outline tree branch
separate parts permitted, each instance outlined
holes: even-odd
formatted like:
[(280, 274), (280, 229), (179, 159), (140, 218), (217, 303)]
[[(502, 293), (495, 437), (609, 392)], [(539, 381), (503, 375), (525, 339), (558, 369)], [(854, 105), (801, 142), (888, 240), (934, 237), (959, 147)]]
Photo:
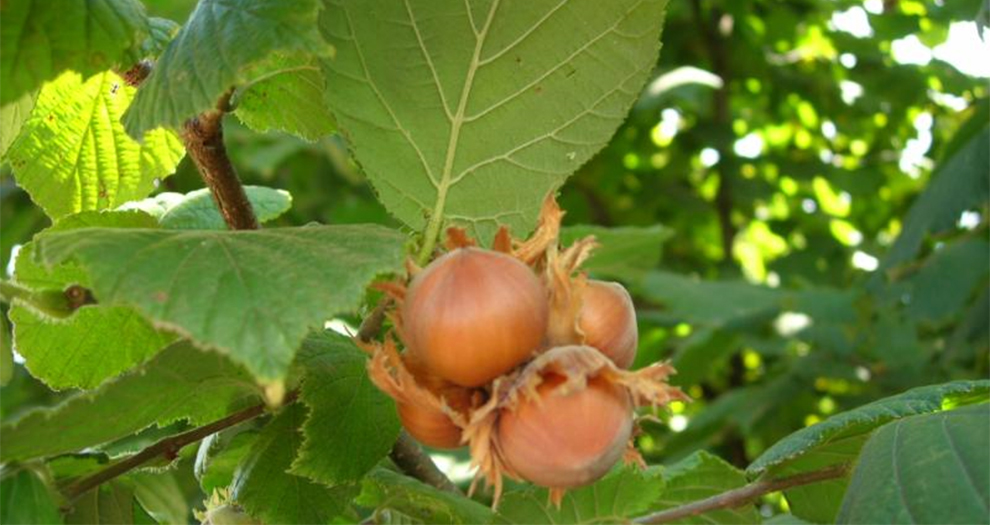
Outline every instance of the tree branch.
[(777, 479), (756, 481), (745, 486), (707, 498), (669, 509), (650, 514), (634, 519), (632, 523), (641, 524), (655, 524), (666, 523), (687, 517), (699, 515), (714, 510), (739, 507), (756, 499), (766, 494), (794, 487), (842, 477), (847, 473), (848, 465), (844, 464)]
[(182, 136), (186, 149), (210, 190), (223, 218), (231, 230), (258, 229), (258, 223), (249, 200), (226, 151), (223, 139), (222, 118), (230, 109), (230, 99), (234, 90), (229, 90), (218, 101), (216, 109), (205, 112), (187, 121), (183, 127)]
[(428, 455), (423, 452), (421, 447), (410, 437), (406, 431), (402, 430), (389, 456), (403, 472), (441, 490), (461, 495), (461, 492), (445, 474), (439, 470)]
[[(210, 435), (256, 417), (266, 412), (266, 404), (258, 404), (245, 409), (208, 424), (174, 436), (163, 439), (133, 455), (111, 465), (93, 474), (78, 480), (66, 486), (62, 491), (67, 500), (71, 502), (88, 491), (102, 484), (126, 473), (157, 457), (174, 458), (183, 447), (201, 440)], [(289, 404), (295, 400), (297, 393), (292, 391), (286, 396), (285, 403)]]

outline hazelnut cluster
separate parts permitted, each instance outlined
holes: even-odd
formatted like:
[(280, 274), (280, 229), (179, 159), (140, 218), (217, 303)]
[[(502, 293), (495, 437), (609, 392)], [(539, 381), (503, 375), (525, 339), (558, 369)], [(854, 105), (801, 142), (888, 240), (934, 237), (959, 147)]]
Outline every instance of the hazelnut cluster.
[(497, 233), (491, 250), (482, 249), (462, 230), (453, 228), (447, 231), (446, 253), (421, 270), (409, 264), (409, 280), (382, 285), (398, 306), (389, 314), (404, 349), (401, 353), (391, 334), (382, 342), (361, 345), (372, 354), (368, 369), (373, 382), (396, 401), (400, 421), (410, 434), (424, 444), (439, 448), (469, 447), (478, 477), (494, 487), (497, 504), (504, 475), (550, 488), (553, 501), (559, 502), (564, 490), (591, 483), (609, 471), (619, 459), (643, 463), (631, 442), (635, 427), (634, 410), (640, 406), (662, 406), (687, 397), (665, 381), (674, 370), (664, 362), (635, 371), (628, 370), (635, 357), (638, 340), (635, 310), (629, 294), (620, 284), (591, 280), (579, 268), (596, 246), (593, 236), (582, 239), (563, 249), (558, 241), (562, 212), (552, 197), (546, 198), (535, 233), (525, 241), (513, 240), (504, 228)]

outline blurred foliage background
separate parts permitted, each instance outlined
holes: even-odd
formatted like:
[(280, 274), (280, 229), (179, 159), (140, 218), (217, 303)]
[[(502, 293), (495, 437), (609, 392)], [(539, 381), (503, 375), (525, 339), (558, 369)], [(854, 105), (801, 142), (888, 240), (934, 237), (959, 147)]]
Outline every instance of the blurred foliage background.
[[(681, 373), (675, 378), (697, 401), (676, 405), (665, 426), (648, 423), (638, 443), (651, 461), (668, 463), (703, 447), (742, 467), (782, 436), (833, 414), (918, 385), (987, 376), (990, 248), (988, 241), (988, 84), (990, 47), (979, 37), (978, 20), (987, 14), (987, 4), (978, 0), (673, 0), (670, 5), (656, 75), (609, 146), (566, 183), (561, 196), (568, 224), (595, 224), (612, 227), (662, 225), (664, 234), (642, 253), (658, 254), (655, 270), (625, 277), (637, 300), (641, 326), (639, 365), (670, 358)], [(228, 116), (227, 145), (245, 183), (288, 189), (295, 202), (280, 224), (376, 222), (398, 227), (377, 201), (339, 135), (310, 144), (287, 135), (252, 133)], [(3, 168), (1, 264), (8, 266), (13, 250), (49, 223)], [(3, 418), (57, 397), (19, 369), (13, 381), (1, 391)], [(159, 190), (186, 192), (203, 186), (191, 162), (186, 158), (175, 175), (161, 182)], [(183, 22), (195, 3), (191, 0), (145, 0), (152, 14)]]

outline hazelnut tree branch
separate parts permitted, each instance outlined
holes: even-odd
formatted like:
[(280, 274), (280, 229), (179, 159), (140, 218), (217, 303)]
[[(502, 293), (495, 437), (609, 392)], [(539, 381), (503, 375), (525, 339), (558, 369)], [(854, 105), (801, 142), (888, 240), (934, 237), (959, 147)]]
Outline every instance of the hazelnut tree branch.
[(751, 502), (766, 494), (790, 488), (842, 477), (848, 472), (848, 465), (842, 464), (777, 479), (759, 480), (739, 488), (735, 489), (707, 498), (669, 509), (653, 513), (634, 519), (631, 523), (642, 524), (657, 524), (666, 523), (720, 509), (735, 508)]
[(242, 185), (227, 153), (223, 140), (222, 117), (231, 110), (230, 101), (233, 92), (232, 88), (221, 96), (215, 109), (207, 111), (189, 120), (184, 124), (181, 135), (187, 151), (197, 167), (204, 181), (209, 188), (224, 220), (231, 230), (258, 229), (258, 222)]
[[(147, 447), (139, 452), (90, 475), (80, 479), (66, 486), (62, 491), (66, 499), (71, 502), (88, 491), (100, 485), (124, 474), (158, 457), (173, 459), (183, 447), (201, 440), (210, 435), (256, 417), (266, 412), (267, 404), (258, 404), (234, 413), (216, 421), (180, 434), (163, 439)], [(292, 391), (286, 396), (285, 403), (290, 403), (295, 400), (297, 393)]]

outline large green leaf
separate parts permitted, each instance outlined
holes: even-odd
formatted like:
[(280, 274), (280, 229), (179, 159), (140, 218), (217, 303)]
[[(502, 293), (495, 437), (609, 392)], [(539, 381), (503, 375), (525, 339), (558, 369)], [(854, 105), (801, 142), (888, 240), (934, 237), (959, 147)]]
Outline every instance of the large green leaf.
[[(833, 416), (820, 423), (800, 430), (777, 442), (751, 463), (746, 472), (752, 477), (762, 474), (768, 470), (814, 452), (821, 447), (859, 437), (865, 439), (865, 435), (887, 422), (912, 415), (936, 412), (942, 409), (943, 404), (959, 399), (970, 402), (980, 399), (986, 399), (990, 391), (990, 380), (958, 381), (937, 385), (919, 387), (895, 396), (885, 398)], [(840, 457), (832, 464), (844, 462), (845, 458)]]
[(35, 103), (36, 93), (35, 91), (25, 93), (17, 99), (0, 106), (0, 158), (4, 158), (9, 147), (19, 134), (22, 127), (29, 117)]
[(972, 207), (978, 206), (985, 202), (990, 191), (990, 180), (987, 176), (987, 167), (990, 162), (990, 127), (985, 127), (941, 165), (934, 175), (932, 181), (911, 208), (904, 220), (903, 229), (881, 264), (881, 270), (888, 269), (910, 260), (918, 251), (927, 233), (940, 231), (955, 225), (961, 212)]
[(12, 337), (10, 326), (6, 316), (0, 313), (0, 387), (6, 386), (13, 376), (15, 365), (13, 358)]
[(645, 227), (626, 227), (610, 228), (587, 225), (564, 227), (561, 232), (561, 239), (564, 245), (589, 235), (594, 235), (600, 245), (583, 267), (594, 276), (621, 280), (626, 282), (637, 283), (650, 270), (654, 269), (660, 261), (664, 242), (673, 235), (672, 231), (660, 225)]
[(0, 14), (0, 104), (4, 105), (39, 87), (43, 82), (54, 78), (64, 70), (70, 69), (87, 76), (118, 66), (129, 67), (140, 58), (140, 45), (148, 35), (149, 28), (142, 3), (136, 0), (74, 0), (62, 2), (55, 8), (46, 0), (10, 0), (3, 3)]
[(42, 236), (37, 239), (37, 253), (50, 264), (75, 259), (91, 276), (93, 292), (101, 304), (134, 306), (154, 323), (181, 330), (203, 346), (224, 351), (263, 381), (281, 380), (306, 334), (336, 314), (356, 309), (363, 298), (366, 284), (378, 274), (401, 268), (403, 235), (378, 226), (358, 226), (320, 226), (249, 231), (191, 231), (127, 230), (94, 228)]
[[(73, 387), (91, 388), (147, 359), (175, 339), (174, 335), (157, 330), (131, 307), (97, 305), (85, 305), (68, 318), (54, 319), (34, 309), (15, 302), (8, 313), (14, 325), (14, 339), (19, 352), (25, 359), (25, 365), (33, 374), (55, 390)], [(72, 284), (88, 285), (88, 275), (70, 261), (49, 269), (35, 261), (33, 243), (27, 243), (20, 251), (16, 261), (14, 276), (16, 281), (31, 288), (62, 290)], [(156, 226), (153, 218), (138, 212), (83, 212), (62, 219), (46, 231), (67, 231), (83, 227), (99, 226), (129, 228)]]
[[(444, 220), (468, 227), (482, 240), (491, 238), (499, 224), (510, 225), (518, 236), (532, 229), (543, 197), (605, 145), (626, 115), (656, 62), (666, 0), (568, 1), (547, 0), (519, 3), (499, 1), (414, 3), (395, 0), (359, 1), (332, 1), (320, 20), (325, 37), (337, 48), (336, 59), (328, 62), (328, 82), (334, 88), (330, 104), (385, 207), (408, 225), (419, 230), (428, 224), (434, 237)], [(388, 38), (382, 38), (382, 27), (388, 27)]]
[[(716, 495), (729, 490), (741, 487), (746, 484), (746, 478), (743, 472), (730, 465), (718, 457), (705, 452), (698, 452), (664, 470), (663, 475), (666, 485), (661, 495), (654, 503), (650, 510), (657, 511), (682, 505)], [(697, 524), (739, 524), (760, 522), (759, 514), (753, 505), (745, 505), (739, 507), (708, 512), (704, 514), (680, 519), (672, 523)]]
[(282, 50), (307, 52), (320, 56), (330, 55), (331, 49), (317, 32), (317, 13), (320, 5), (317, 0), (298, 0), (291, 2), (276, 0), (201, 0), (186, 23), (159, 58), (152, 73), (143, 83), (132, 106), (124, 117), (124, 123), (129, 134), (138, 138), (148, 130), (159, 126), (178, 127), (188, 118), (215, 107), (220, 96), (230, 88), (251, 81), (250, 66), (263, 60), (273, 52)]
[(987, 523), (990, 518), (990, 445), (990, 405), (981, 404), (938, 413), (914, 416), (894, 421), (880, 428), (864, 446), (846, 493), (837, 519), (837, 523)]
[(381, 392), (370, 382), (366, 367), (367, 355), (358, 349), (350, 339), (330, 332), (324, 332), (308, 338), (297, 361), (305, 370), (301, 392), (301, 401), (309, 408), (309, 415), (303, 427), (304, 441), (291, 471), (329, 485), (358, 480), (388, 454), (398, 435), (400, 427), (393, 401)]
[(312, 141), (333, 133), (336, 127), (334, 118), (326, 102), (327, 84), (318, 59), (309, 58), (290, 63), (291, 58), (276, 53), (271, 59), (276, 63), (264, 65), (264, 72), (237, 92), (233, 101), (236, 106), (235, 114), (242, 122), (253, 130), (263, 132), (273, 130), (284, 131)]
[(52, 492), (35, 471), (28, 469), (22, 469), (17, 471), (5, 473), (0, 483), (0, 522), (7, 524), (54, 524), (62, 522), (58, 506)]
[[(820, 423), (800, 430), (774, 444), (751, 464), (747, 471), (750, 476), (764, 474), (776, 477), (787, 476), (837, 465), (854, 463), (864, 444), (875, 429), (890, 421), (914, 415), (935, 412), (957, 403), (968, 403), (987, 398), (990, 391), (990, 381), (958, 381), (950, 383), (916, 388), (836, 415)], [(789, 489), (785, 494), (795, 516), (817, 523), (833, 523), (848, 483), (848, 476)]]
[(223, 356), (202, 352), (185, 343), (177, 343), (162, 352), (137, 371), (107, 383), (93, 391), (78, 394), (53, 407), (29, 412), (21, 418), (0, 427), (0, 460), (9, 461), (56, 455), (98, 445), (139, 431), (153, 424), (163, 426), (178, 420), (186, 420), (195, 425), (204, 424), (228, 415), (232, 411), (261, 401), (261, 393), (249, 375), (234, 366)]
[[(306, 408), (297, 403), (286, 407), (266, 425), (239, 466), (232, 483), (232, 498), (250, 513), (267, 523), (298, 524), (326, 523), (345, 512), (348, 501), (356, 494), (357, 488), (347, 486), (330, 488), (287, 472), (302, 441), (302, 436), (299, 430), (306, 417)], [(346, 450), (338, 449), (337, 453), (346, 455)]]
[(127, 201), (142, 198), (152, 191), (155, 180), (170, 175), (184, 154), (182, 143), (173, 132), (161, 129), (149, 131), (140, 144), (126, 135), (119, 119), (130, 103), (135, 90), (114, 73), (108, 71), (85, 80), (77, 72), (66, 72), (42, 88), (29, 118), (6, 154), (18, 183), (50, 217), (57, 218), (79, 211), (114, 208)]
[[(383, 518), (394, 512), (422, 523), (478, 524), (491, 522), (492, 515), (490, 510), (484, 506), (463, 496), (440, 490), (414, 479), (384, 468), (376, 468), (365, 477), (362, 483), (361, 493), (355, 502), (362, 506), (374, 509), (379, 518)], [(389, 519), (379, 519), (376, 523), (388, 523)]]
[(542, 523), (565, 524), (620, 523), (647, 511), (663, 492), (665, 484), (663, 477), (654, 472), (647, 473), (633, 468), (623, 468), (613, 472), (591, 485), (568, 491), (565, 495), (558, 510), (548, 500), (547, 490), (534, 487), (506, 492), (502, 500), (497, 518), (499, 523)]

